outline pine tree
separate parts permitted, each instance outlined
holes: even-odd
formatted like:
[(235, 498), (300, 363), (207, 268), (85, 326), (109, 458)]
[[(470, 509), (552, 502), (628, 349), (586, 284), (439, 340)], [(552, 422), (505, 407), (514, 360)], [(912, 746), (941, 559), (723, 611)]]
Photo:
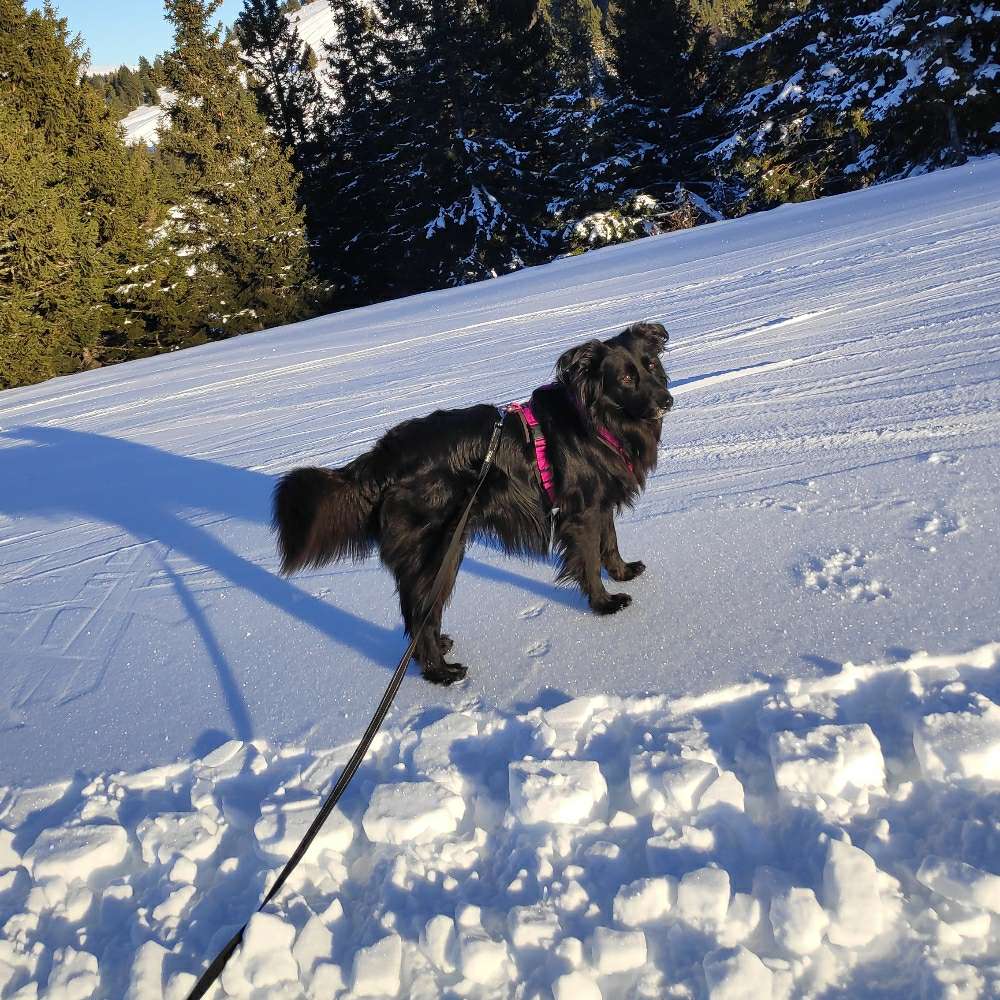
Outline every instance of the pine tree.
[(268, 123), (280, 137), (300, 173), (307, 173), (315, 167), (318, 152), (316, 131), (324, 110), (324, 101), (319, 83), (314, 74), (316, 58), (312, 50), (301, 41), (297, 29), (287, 15), (285, 5), (276, 0), (245, 0), (245, 5), (234, 26), (242, 58), (251, 70), (255, 95), (261, 112)]
[(165, 170), (173, 179), (173, 203), (168, 220), (159, 233), (157, 266), (144, 276), (144, 285), (150, 286), (146, 305), (155, 318), (148, 347), (152, 350), (203, 342), (300, 319), (315, 308), (316, 285), (311, 276), (302, 215), (296, 204), (298, 180), (287, 154), (265, 124), (241, 78), (242, 68), (234, 42), (222, 39), (221, 26), (209, 26), (220, 0), (166, 0), (166, 13), (175, 26), (175, 47), (165, 60), (165, 73), (177, 99), (170, 111), (170, 128), (163, 133), (159, 153)]
[(637, 103), (653, 107), (680, 106), (685, 110), (693, 104), (691, 98), (704, 71), (708, 43), (707, 34), (695, 19), (689, 0), (610, 0), (608, 11), (610, 62), (621, 92)]
[(580, 164), (570, 197), (560, 206), (563, 240), (572, 251), (621, 241), (687, 224), (711, 213), (702, 200), (687, 189), (695, 181), (704, 181), (691, 157), (684, 155), (695, 132), (709, 55), (707, 34), (694, 17), (688, 0), (610, 0), (607, 13), (607, 50), (611, 73), (605, 83), (605, 92), (586, 118)]
[[(340, 37), (330, 60), (344, 101), (337, 134), (339, 182), (334, 189), (351, 204), (345, 241), (349, 253), (365, 267), (352, 269), (367, 298), (376, 298), (477, 280), (515, 269), (539, 248), (531, 202), (530, 149), (521, 145), (530, 111), (522, 83), (531, 76), (520, 58), (506, 62), (500, 54), (513, 52), (514, 27), (525, 12), (522, 5), (450, 0), (378, 0), (373, 20), (364, 25), (354, 2), (339, 0), (334, 5)], [(373, 34), (379, 39), (374, 59), (365, 54)]]
[(368, 0), (330, 0), (335, 28), (334, 39), (326, 44), (327, 82), (335, 103), (323, 122), (326, 157), (316, 185), (326, 196), (315, 201), (316, 255), (320, 271), (337, 284), (341, 295), (352, 304), (362, 304), (385, 295), (383, 278), (379, 277), (378, 252), (384, 245), (388, 209), (383, 203), (384, 191), (379, 180), (381, 166), (379, 140), (389, 114), (382, 80), (389, 35)]
[(964, 0), (902, 0), (887, 17), (867, 6), (864, 15), (850, 19), (856, 36), (841, 58), (848, 84), (837, 88), (854, 111), (863, 115), (870, 125), (870, 144), (865, 151), (866, 162), (879, 165), (875, 176), (965, 161), (969, 154), (982, 153), (1000, 146), (1000, 133), (993, 131), (1000, 116), (1000, 32), (995, 24), (999, 16), (985, 5)]
[(125, 148), (114, 119), (94, 89), (79, 82), (83, 60), (80, 41), (70, 39), (65, 20), (58, 18), (51, 6), (28, 14), (22, 0), (0, 0), (0, 171), (0, 386), (39, 380), (119, 358), (116, 345), (135, 318), (122, 291), (133, 268), (141, 266), (148, 249), (146, 223), (155, 220), (155, 190), (145, 150)]
[(540, 9), (540, 15), (549, 21), (552, 38), (552, 58), (559, 81), (561, 93), (578, 92), (584, 101), (592, 102), (598, 89), (602, 58), (605, 53), (605, 42), (601, 24), (601, 12), (591, 0), (545, 0)]
[(966, 0), (949, 0), (944, 5), (926, 0), (897, 0), (889, 5), (873, 0), (831, 0), (813, 5), (728, 55), (744, 93), (721, 95), (731, 106), (721, 116), (725, 125), (711, 154), (718, 167), (741, 180), (744, 210), (850, 189), (864, 183), (962, 160), (966, 155), (996, 148), (1000, 136), (992, 130), (1000, 112), (1000, 92), (996, 86), (998, 39), (986, 6)]

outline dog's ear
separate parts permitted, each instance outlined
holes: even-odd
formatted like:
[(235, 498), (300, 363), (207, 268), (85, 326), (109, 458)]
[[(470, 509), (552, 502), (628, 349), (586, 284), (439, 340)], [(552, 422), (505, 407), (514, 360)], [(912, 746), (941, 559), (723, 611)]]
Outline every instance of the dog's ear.
[(633, 324), (624, 331), (625, 335), (634, 340), (641, 342), (657, 354), (663, 354), (670, 335), (662, 323), (642, 322)]
[(585, 411), (591, 412), (601, 392), (600, 364), (609, 350), (605, 344), (597, 340), (592, 340), (570, 349), (560, 356), (556, 364), (556, 379), (574, 394)]

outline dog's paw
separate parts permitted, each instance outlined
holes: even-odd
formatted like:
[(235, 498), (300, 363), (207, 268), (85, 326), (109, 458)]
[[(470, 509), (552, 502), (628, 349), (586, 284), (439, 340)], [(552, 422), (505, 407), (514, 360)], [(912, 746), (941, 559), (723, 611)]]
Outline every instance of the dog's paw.
[(455, 663), (443, 663), (441, 666), (423, 670), (423, 677), (432, 683), (444, 686), (449, 686), (464, 679), (469, 671), (465, 666)]
[(615, 572), (609, 571), (609, 575), (615, 580), (619, 582), (627, 582), (639, 576), (645, 571), (646, 567), (642, 561), (632, 561), (634, 562), (624, 563), (621, 569)]
[(609, 615), (617, 613), (630, 605), (632, 601), (631, 595), (623, 594), (609, 594), (604, 597), (591, 602), (591, 606), (594, 612), (600, 615)]
[(440, 633), (438, 640), (438, 646), (442, 656), (444, 656), (451, 652), (454, 646), (454, 640), (448, 635), (444, 633)]

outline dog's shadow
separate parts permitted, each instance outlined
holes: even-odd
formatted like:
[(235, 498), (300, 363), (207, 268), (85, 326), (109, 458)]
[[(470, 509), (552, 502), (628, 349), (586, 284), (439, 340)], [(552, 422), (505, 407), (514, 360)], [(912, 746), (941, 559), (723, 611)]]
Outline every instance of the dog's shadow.
[[(402, 649), (402, 627), (382, 627), (311, 594), (276, 574), (277, 556), (266, 565), (255, 563), (232, 549), (196, 520), (236, 520), (269, 525), (273, 476), (202, 459), (184, 457), (150, 446), (92, 433), (41, 426), (26, 426), (0, 433), (8, 446), (0, 450), (0, 513), (13, 517), (75, 518), (115, 525), (139, 542), (158, 542), (340, 644), (356, 650), (368, 659), (391, 669)], [(195, 594), (185, 582), (183, 575), (164, 563), (165, 572), (214, 665), (237, 735), (247, 740), (253, 736), (250, 715), (234, 675)], [(468, 557), (462, 568), (482, 577), (521, 587), (534, 594), (576, 607), (571, 592)]]

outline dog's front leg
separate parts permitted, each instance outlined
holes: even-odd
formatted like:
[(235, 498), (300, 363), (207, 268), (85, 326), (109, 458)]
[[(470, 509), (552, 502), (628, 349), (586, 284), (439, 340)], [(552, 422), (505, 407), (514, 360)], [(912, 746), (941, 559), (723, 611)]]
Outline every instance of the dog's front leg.
[(631, 604), (631, 597), (626, 594), (611, 594), (604, 587), (601, 576), (602, 515), (598, 512), (586, 511), (579, 514), (564, 514), (559, 521), (558, 537), (562, 563), (558, 578), (562, 580), (571, 579), (577, 582), (595, 613), (603, 615), (614, 614)]
[(646, 568), (645, 564), (641, 561), (625, 562), (619, 552), (616, 530), (612, 511), (607, 511), (603, 515), (601, 542), (601, 561), (611, 578), (620, 582), (629, 581), (642, 574)]

